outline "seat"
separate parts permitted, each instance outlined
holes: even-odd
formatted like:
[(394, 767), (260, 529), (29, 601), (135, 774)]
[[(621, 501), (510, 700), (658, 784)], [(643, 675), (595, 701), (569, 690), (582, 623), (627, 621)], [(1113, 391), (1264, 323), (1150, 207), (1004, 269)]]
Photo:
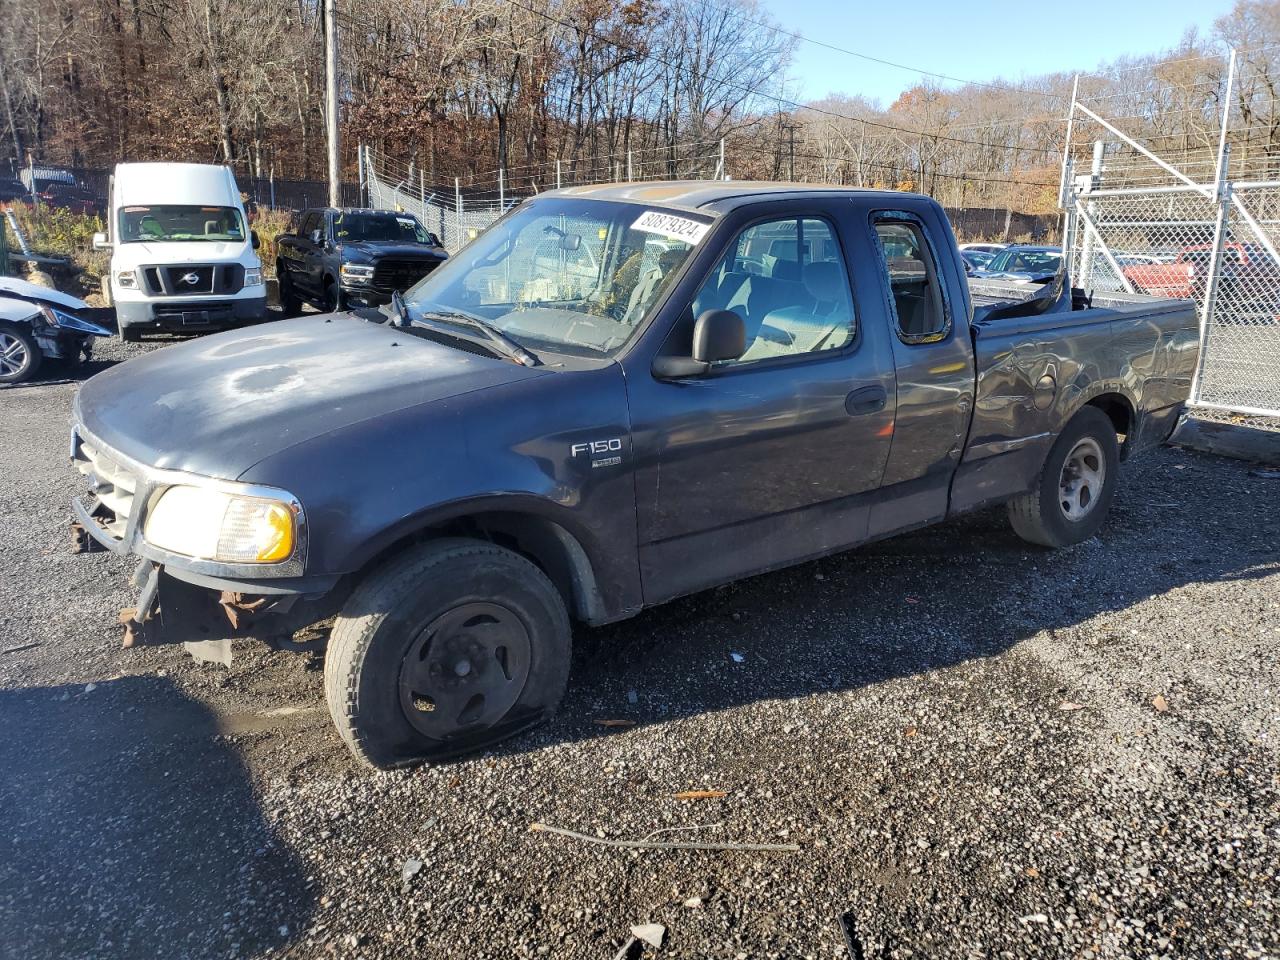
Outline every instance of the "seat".
[[(839, 263), (832, 261), (819, 261), (805, 266), (803, 276), (805, 298), (774, 309), (764, 316), (758, 338), (771, 344), (770, 348), (761, 347), (757, 355), (797, 354), (842, 347), (848, 342), (853, 330), (852, 311), (844, 272)], [(751, 359), (752, 348), (749, 348), (743, 359)], [(786, 347), (779, 351), (773, 345)]]

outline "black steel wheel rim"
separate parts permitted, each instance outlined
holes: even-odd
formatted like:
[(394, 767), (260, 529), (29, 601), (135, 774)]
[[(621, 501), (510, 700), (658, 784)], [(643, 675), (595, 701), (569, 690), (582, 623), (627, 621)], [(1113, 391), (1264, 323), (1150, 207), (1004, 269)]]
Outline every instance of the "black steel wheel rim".
[(399, 679), (399, 695), (404, 714), (416, 731), (432, 739), (444, 740), (490, 727), (500, 722), (519, 700), (529, 676), (532, 646), (526, 625), (514, 612), (496, 603), (470, 602), (457, 605), (434, 619), (414, 637), (403, 659)]

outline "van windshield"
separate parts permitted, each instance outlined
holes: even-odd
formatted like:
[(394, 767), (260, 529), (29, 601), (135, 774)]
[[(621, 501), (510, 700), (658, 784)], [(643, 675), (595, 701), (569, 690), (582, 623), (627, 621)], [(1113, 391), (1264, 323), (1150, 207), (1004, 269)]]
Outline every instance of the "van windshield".
[(710, 219), (688, 212), (645, 207), (634, 203), (562, 198), (528, 200), (404, 294), (410, 318), (438, 322), (484, 320), (521, 345), (588, 355), (612, 355), (633, 336), (710, 225)]
[(244, 241), (244, 229), (240, 211), (235, 207), (192, 205), (164, 205), (148, 206), (131, 205), (122, 208), (119, 214), (119, 236), (121, 242), (198, 241)]

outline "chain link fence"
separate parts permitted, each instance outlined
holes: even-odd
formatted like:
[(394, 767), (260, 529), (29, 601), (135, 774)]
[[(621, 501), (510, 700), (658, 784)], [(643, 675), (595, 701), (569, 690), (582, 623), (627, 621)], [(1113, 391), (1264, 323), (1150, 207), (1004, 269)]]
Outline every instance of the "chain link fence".
[(1227, 183), (1220, 196), (1215, 185), (1090, 190), (1075, 198), (1078, 221), (1070, 266), (1077, 285), (1088, 291), (1123, 291), (1194, 300), (1203, 322), (1202, 363), (1193, 402), (1200, 405), (1269, 416), (1280, 416), (1280, 261), (1275, 254), (1280, 242), (1280, 183)]

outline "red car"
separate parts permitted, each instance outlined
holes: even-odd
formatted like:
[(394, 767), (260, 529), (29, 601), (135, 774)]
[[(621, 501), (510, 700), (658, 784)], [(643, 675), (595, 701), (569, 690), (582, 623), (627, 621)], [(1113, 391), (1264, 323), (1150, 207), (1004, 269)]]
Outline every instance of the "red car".
[[(1212, 244), (1201, 244), (1185, 248), (1174, 261), (1166, 263), (1136, 264), (1123, 268), (1123, 273), (1139, 292), (1170, 298), (1199, 298), (1204, 290), (1212, 252)], [(1253, 279), (1274, 278), (1277, 267), (1264, 249), (1253, 244), (1227, 243), (1223, 247), (1222, 276), (1235, 284)]]
[(104, 205), (95, 195), (84, 186), (59, 182), (48, 182), (37, 194), (40, 202), (52, 206), (66, 208), (82, 215), (100, 216)]

